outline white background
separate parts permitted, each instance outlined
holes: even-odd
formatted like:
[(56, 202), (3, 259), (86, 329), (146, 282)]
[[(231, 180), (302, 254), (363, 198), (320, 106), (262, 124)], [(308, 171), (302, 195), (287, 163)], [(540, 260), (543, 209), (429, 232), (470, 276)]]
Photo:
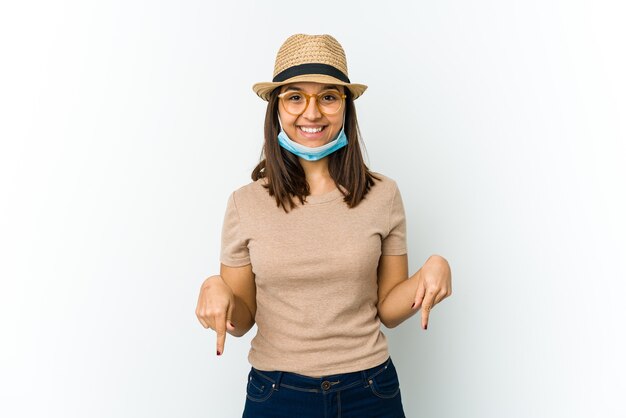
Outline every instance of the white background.
[(240, 339), (228, 335), (224, 355), (217, 358), (215, 334), (201, 327), (194, 314), (200, 282), (218, 271), (221, 226), (228, 194), (246, 183), (261, 151), (265, 103), (252, 93), (252, 83), (271, 80), (275, 56), (282, 42), (292, 33), (333, 34), (347, 51), (350, 80), (370, 86), (356, 104), (370, 167), (397, 180), (403, 195), (408, 223), (410, 271), (415, 272), (432, 253), (446, 257), (453, 271), (453, 295), (433, 310), (428, 331), (419, 329), (419, 314), (387, 333), (399, 375), (407, 417), (626, 417), (624, 317), (626, 234), (626, 109), (625, 6), (620, 1), (486, 1), (341, 2), (86, 1), (4, 1), (0, 7), (0, 333), (0, 416), (8, 417), (238, 417), (244, 407), (249, 342), (256, 329)]

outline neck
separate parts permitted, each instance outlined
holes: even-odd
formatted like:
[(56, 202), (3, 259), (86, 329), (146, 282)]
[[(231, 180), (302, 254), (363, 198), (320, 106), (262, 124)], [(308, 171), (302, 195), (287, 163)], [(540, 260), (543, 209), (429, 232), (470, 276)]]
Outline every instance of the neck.
[(313, 186), (321, 183), (325, 183), (329, 181), (333, 182), (328, 169), (328, 156), (316, 161), (309, 161), (299, 157), (299, 161), (304, 170), (307, 181), (312, 188)]

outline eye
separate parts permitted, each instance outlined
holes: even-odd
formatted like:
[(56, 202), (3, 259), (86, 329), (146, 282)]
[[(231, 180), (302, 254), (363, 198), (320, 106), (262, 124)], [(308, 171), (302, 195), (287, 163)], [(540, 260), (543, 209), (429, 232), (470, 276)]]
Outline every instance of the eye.
[(285, 96), (286, 100), (291, 101), (297, 102), (302, 100), (302, 96), (296, 93), (293, 93)]
[(337, 94), (328, 92), (330, 93), (323, 93), (322, 97), (321, 95), (321, 100), (326, 103), (331, 103), (336, 101), (339, 100), (339, 96)]

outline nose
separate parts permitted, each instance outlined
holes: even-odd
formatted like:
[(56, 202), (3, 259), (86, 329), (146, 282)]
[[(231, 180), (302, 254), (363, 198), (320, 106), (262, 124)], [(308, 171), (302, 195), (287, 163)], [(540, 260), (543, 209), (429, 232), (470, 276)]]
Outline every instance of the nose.
[(322, 117), (322, 115), (318, 108), (317, 103), (317, 98), (316, 96), (312, 96), (309, 100), (308, 104), (302, 115), (305, 118), (310, 120), (314, 120)]

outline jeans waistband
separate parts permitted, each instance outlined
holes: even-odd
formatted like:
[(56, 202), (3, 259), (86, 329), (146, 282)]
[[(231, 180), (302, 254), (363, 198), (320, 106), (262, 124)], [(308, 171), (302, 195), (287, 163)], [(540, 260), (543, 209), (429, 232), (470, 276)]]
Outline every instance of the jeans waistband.
[(381, 364), (365, 370), (353, 372), (323, 376), (318, 378), (303, 375), (291, 372), (277, 371), (262, 371), (252, 367), (252, 371), (259, 377), (268, 381), (277, 391), (280, 387), (309, 392), (321, 392), (328, 393), (346, 389), (360, 384), (367, 386), (369, 380), (389, 367), (393, 367), (393, 363), (390, 356), (386, 361)]

